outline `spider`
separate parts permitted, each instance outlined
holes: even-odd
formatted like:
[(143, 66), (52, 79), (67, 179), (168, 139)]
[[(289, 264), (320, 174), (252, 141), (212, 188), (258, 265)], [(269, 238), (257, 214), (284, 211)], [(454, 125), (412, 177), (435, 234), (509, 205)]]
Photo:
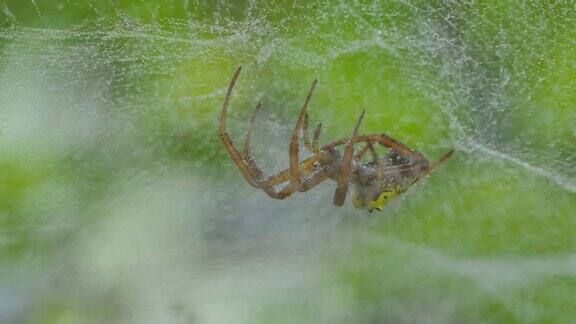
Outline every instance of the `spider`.
[[(306, 192), (328, 178), (334, 180), (337, 184), (332, 203), (337, 206), (343, 206), (350, 183), (356, 188), (353, 203), (357, 208), (366, 209), (371, 212), (375, 210), (382, 210), (386, 203), (404, 192), (422, 177), (428, 174), (436, 167), (451, 156), (454, 150), (449, 151), (432, 164), (420, 153), (399, 142), (386, 134), (358, 135), (358, 131), (364, 115), (364, 111), (360, 114), (350, 137), (338, 140), (320, 147), (318, 143), (322, 125), (318, 123), (311, 141), (308, 132), (308, 117), (307, 110), (318, 80), (313, 81), (292, 132), (289, 150), (289, 168), (274, 175), (268, 175), (259, 167), (251, 155), (251, 135), (261, 103), (257, 104), (250, 120), (242, 151), (238, 150), (226, 130), (226, 120), (231, 94), (241, 71), (239, 66), (231, 80), (225, 98), (220, 118), (219, 135), (233, 161), (239, 169), (245, 179), (251, 186), (261, 189), (269, 196), (276, 199), (283, 199), (296, 192)], [(300, 160), (299, 149), (301, 135), (303, 137), (304, 147), (313, 154), (304, 160)], [(389, 149), (388, 155), (379, 157), (374, 147), (375, 142)], [(370, 151), (372, 159), (368, 162), (363, 162), (362, 158)], [(354, 153), (354, 145), (363, 143), (363, 148)], [(284, 183), (288, 183), (281, 189), (276, 191), (275, 187)], [(337, 149), (343, 145), (343, 152)]]

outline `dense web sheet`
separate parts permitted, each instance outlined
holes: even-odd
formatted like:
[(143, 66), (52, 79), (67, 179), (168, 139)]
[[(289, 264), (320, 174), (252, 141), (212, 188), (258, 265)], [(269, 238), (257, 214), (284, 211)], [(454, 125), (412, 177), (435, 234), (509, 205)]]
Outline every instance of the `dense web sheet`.
[[(200, 320), (207, 323), (270, 322), (287, 317), (295, 322), (476, 322), (488, 318), (497, 321), (539, 321), (560, 314), (573, 319), (573, 239), (576, 229), (572, 215), (576, 202), (576, 5), (573, 1), (488, 3), (477, 1), (328, 1), (311, 4), (270, 4), (266, 1), (26, 1), (14, 0), (0, 3), (0, 206), (0, 252), (7, 265), (0, 268), (0, 320), (27, 319), (31, 313), (82, 322), (88, 318), (138, 323)], [(217, 138), (217, 120), (230, 77), (238, 65), (244, 66), (228, 119), (233, 139), (240, 144), (254, 102), (264, 101), (253, 147), (271, 173), (287, 164), (288, 135), (311, 80), (321, 79), (310, 109), (312, 122), (323, 121), (326, 141), (348, 135), (360, 110), (368, 111), (361, 132), (387, 132), (433, 158), (453, 147), (458, 151), (429, 181), (374, 219), (359, 215), (350, 205), (340, 209), (331, 206), (332, 184), (278, 203), (244, 184)]]
[[(213, 73), (221, 77), (234, 66), (223, 66), (217, 61), (241, 57), (240, 63), (276, 69), (302, 66), (313, 71), (337, 64), (340, 56), (366, 53), (370, 58), (366, 63), (366, 69), (380, 57), (403, 66), (405, 77), (449, 118), (452, 138), (458, 147), (492, 159), (503, 159), (551, 180), (567, 190), (576, 191), (574, 140), (573, 78), (569, 79), (574, 53), (574, 33), (569, 27), (574, 21), (574, 4), (570, 2), (552, 4), (520, 3), (501, 8), (469, 2), (438, 5), (406, 2), (384, 3), (376, 2), (346, 4), (345, 2), (306, 7), (280, 8), (258, 4), (233, 7), (218, 5), (213, 16), (200, 18), (202, 10), (190, 10), (186, 19), (157, 18), (152, 22), (129, 16), (118, 4), (110, 3), (116, 16), (99, 16), (98, 8), (92, 8), (95, 20), (64, 28), (24, 27), (8, 6), (4, 5), (5, 18), (12, 21), (1, 33), (5, 54), (21, 46), (34, 49), (29, 55), (3, 56), (3, 67), (29, 65), (32, 69), (52, 68), (65, 75), (64, 83), (76, 84), (73, 73), (88, 74), (97, 82), (108, 83), (112, 92), (118, 87), (135, 87), (137, 92), (149, 94), (145, 99), (134, 98), (133, 93), (108, 93), (115, 102), (149, 101), (141, 104), (158, 105), (152, 100), (161, 100), (165, 106), (171, 98), (161, 98), (166, 92), (158, 84), (175, 75), (187, 64), (204, 65), (204, 75)], [(185, 99), (203, 107), (203, 100), (221, 97), (225, 87), (208, 89), (208, 85), (192, 84), (202, 91), (188, 91), (192, 94)], [(92, 60), (90, 66), (74, 64), (85, 58)], [(218, 71), (210, 72), (209, 64), (219, 64)], [(42, 16), (42, 10), (33, 2), (37, 15)], [(236, 19), (226, 18), (229, 13), (236, 13)], [(357, 78), (362, 79), (363, 72), (359, 70)], [(121, 71), (107, 71), (111, 66)], [(73, 0), (65, 5), (74, 7)], [(70, 66), (78, 71), (66, 71)]]

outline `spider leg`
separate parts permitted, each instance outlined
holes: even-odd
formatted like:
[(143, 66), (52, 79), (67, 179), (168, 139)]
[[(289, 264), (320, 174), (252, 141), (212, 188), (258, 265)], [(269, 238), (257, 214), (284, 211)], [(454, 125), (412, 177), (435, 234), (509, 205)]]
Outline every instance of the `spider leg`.
[(310, 151), (312, 151), (311, 143), (309, 138), (308, 129), (308, 114), (306, 112), (303, 119), (302, 130), (304, 142), (304, 147)]
[(409, 158), (412, 162), (421, 161), (427, 161), (426, 157), (420, 153), (410, 148), (384, 133), (381, 133), (376, 141), (381, 145), (389, 148)]
[(273, 188), (269, 187), (264, 187), (262, 188), (269, 197), (276, 199), (284, 199), (291, 195), (295, 191), (293, 187), (289, 186), (287, 186), (287, 187), (280, 191), (276, 192)]
[(230, 82), (225, 99), (220, 119), (219, 131), (219, 135), (221, 139), (233, 161), (239, 169), (247, 182), (254, 187), (258, 187), (258, 182), (255, 177), (253, 168), (244, 160), (241, 154), (234, 145), (232, 140), (226, 130), (226, 120), (231, 94), (242, 68), (240, 66), (236, 71)]
[(446, 153), (440, 158), (431, 164), (429, 171), (431, 171), (442, 163), (446, 160), (454, 153), (454, 149), (452, 149)]
[[(305, 160), (300, 164), (299, 169), (306, 178), (302, 182), (303, 188), (302, 192), (305, 192), (311, 189), (323, 181), (329, 178), (329, 173), (326, 168), (322, 168), (319, 170), (314, 170), (316, 167), (316, 162), (320, 160), (316, 155)], [(265, 187), (268, 191), (264, 190), (270, 197), (278, 199), (283, 199), (292, 194), (296, 190), (290, 185), (288, 185), (283, 189), (278, 192), (273, 191), (272, 186), (289, 181), (289, 170), (285, 170), (276, 175), (269, 178), (265, 181)], [(435, 162), (432, 165), (428, 171), (424, 175), (428, 174), (435, 168), (451, 156), (454, 150), (451, 150)], [(382, 166), (380, 164), (374, 149), (373, 157), (377, 164), (380, 176), (384, 173), (394, 173), (398, 171), (393, 167), (394, 171), (388, 172), (383, 172)], [(371, 142), (367, 141), (368, 148), (372, 151), (373, 147)], [(412, 182), (412, 184), (416, 183), (422, 176), (420, 176)], [(381, 184), (381, 179), (377, 181)]]
[[(265, 181), (267, 184), (272, 186), (280, 184), (290, 180), (290, 173), (289, 175), (290, 170), (288, 169), (266, 179)], [(299, 168), (302, 172), (307, 170), (316, 163), (320, 161), (320, 156), (314, 155), (304, 160), (300, 163)]]
[(382, 171), (383, 170), (381, 162), (374, 147), (372, 143), (372, 141), (367, 141), (367, 146), (371, 152), (373, 159), (376, 164), (377, 170), (377, 180), (378, 188), (381, 188), (383, 178)]
[(285, 187), (285, 188), (278, 192), (271, 195), (269, 194), (270, 197), (276, 199), (284, 199), (293, 194), (295, 190), (294, 189), (292, 186), (289, 185)]
[[(271, 196), (272, 192), (268, 188), (264, 188), (261, 183), (264, 175), (264, 171), (258, 167), (256, 163), (250, 155), (246, 154), (241, 154), (235, 146), (232, 140), (226, 130), (226, 119), (231, 96), (236, 82), (241, 71), (241, 66), (236, 71), (230, 82), (224, 102), (220, 120), (219, 131), (219, 135), (233, 161), (239, 169), (245, 179), (251, 186), (262, 189)], [(253, 115), (250, 128), (247, 133), (248, 138), (246, 141), (248, 145), (244, 147), (244, 151), (249, 151), (249, 140), (251, 129), (254, 122), (255, 115), (258, 110), (260, 105), (258, 105)]]
[(341, 168), (339, 177), (337, 187), (335, 191), (333, 201), (334, 205), (343, 206), (346, 195), (349, 183), (348, 182), (348, 178), (351, 167), (353, 154), (353, 147), (356, 140), (357, 133), (360, 125), (362, 121), (365, 111), (363, 111), (358, 119), (354, 129), (352, 135), (348, 141), (343, 155)]
[[(318, 170), (319, 156), (315, 155), (298, 164), (298, 132), (303, 121), (303, 114), (306, 110), (317, 82), (316, 79), (313, 83), (300, 114), (294, 133), (296, 134), (296, 150), (295, 154), (296, 162), (295, 166), (292, 161), (292, 148), (293, 144), (291, 141), (291, 162), (290, 169), (281, 172), (277, 175), (262, 180), (265, 174), (263, 170), (258, 167), (256, 163), (250, 155), (251, 144), (250, 146), (251, 133), (254, 127), (256, 116), (262, 104), (258, 103), (251, 117), (249, 127), (246, 132), (246, 136), (242, 154), (235, 146), (230, 136), (226, 131), (226, 120), (232, 92), (241, 71), (240, 66), (235, 72), (228, 87), (220, 118), (219, 133), (220, 138), (233, 161), (239, 169), (245, 179), (251, 186), (262, 189), (266, 194), (275, 199), (283, 199), (289, 196), (298, 189), (301, 191), (307, 191), (329, 177), (327, 169), (323, 166)], [(307, 177), (302, 181), (298, 178), (298, 188), (293, 185), (293, 173), (299, 174), (303, 174)], [(287, 181), (291, 181), (291, 183), (283, 189), (279, 191), (274, 191), (274, 185), (282, 183)], [(318, 126), (314, 139), (317, 147), (317, 141), (319, 133), (319, 128)]]
[(311, 189), (323, 181), (329, 178), (330, 174), (327, 168), (323, 168), (319, 170), (315, 172), (314, 172), (305, 179), (302, 184), (303, 186), (303, 190), (301, 191), (305, 192)]
[(320, 148), (319, 150), (318, 143), (322, 125), (323, 124), (319, 123), (316, 128), (312, 141), (312, 152), (314, 152), (314, 154), (319, 154), (320, 152)]
[(452, 149), (446, 153), (440, 158), (432, 163), (428, 168), (419, 178), (426, 175), (430, 173), (437, 167), (450, 157), (454, 152), (454, 149)]
[(289, 167), (290, 173), (290, 185), (297, 191), (302, 191), (303, 187), (302, 186), (299, 172), (298, 168), (299, 160), (299, 156), (298, 152), (299, 146), (299, 132), (302, 125), (305, 114), (311, 99), (313, 93), (317, 83), (317, 80), (314, 80), (304, 103), (301, 109), (295, 126), (293, 130), (290, 145), (289, 155), (290, 161)]
[[(320, 157), (316, 155), (301, 162), (298, 167), (300, 174), (303, 176), (302, 181), (302, 192), (308, 191), (315, 186), (329, 177), (327, 169), (323, 166), (318, 169)], [(259, 188), (263, 190), (266, 194), (272, 198), (279, 199), (283, 199), (295, 192), (295, 188), (290, 183), (280, 191), (276, 191), (274, 188), (275, 185), (283, 183), (290, 180), (289, 175), (290, 175), (289, 170), (285, 170), (259, 183)]]
[(369, 148), (368, 144), (366, 144), (354, 157), (355, 160), (359, 160), (362, 159), (362, 158), (368, 150)]
[(249, 126), (247, 130), (243, 150), (243, 158), (252, 170), (253, 172), (253, 176), (257, 179), (257, 186), (264, 191), (270, 196), (276, 198), (277, 193), (275, 192), (273, 188), (267, 187), (266, 180), (262, 180), (265, 175), (263, 170), (258, 167), (256, 162), (250, 154), (251, 148), (251, 134), (255, 124), (256, 116), (260, 109), (262, 104), (259, 101), (251, 116)]
[[(325, 166), (319, 165), (320, 157), (315, 155), (299, 163), (299, 169), (300, 173), (304, 177), (302, 183), (302, 192), (307, 191), (328, 178), (330, 174)], [(270, 192), (266, 192), (271, 198), (282, 199), (288, 196), (296, 190), (289, 184), (284, 188), (278, 192), (274, 192), (273, 187), (276, 185), (286, 182), (290, 180), (290, 169), (279, 172), (278, 174), (277, 174), (266, 179), (263, 184)]]
[[(326, 168), (323, 168), (314, 172), (315, 162), (319, 160), (319, 157), (315, 156), (303, 161), (299, 168), (305, 177), (302, 182), (302, 188), (301, 192), (305, 192), (311, 189), (323, 181), (329, 178), (330, 174)], [(276, 199), (285, 199), (293, 193), (295, 192), (295, 188), (290, 184), (289, 184), (281, 190), (277, 192), (273, 186), (290, 180), (289, 175), (290, 170), (285, 170), (260, 183), (259, 184), (258, 188), (262, 189), (269, 197)]]
[(410, 184), (411, 185), (415, 184), (417, 182), (423, 177), (429, 174), (438, 166), (451, 156), (454, 152), (454, 148), (446, 153), (440, 158), (430, 165), (426, 171), (413, 180)]
[(250, 142), (252, 130), (253, 130), (255, 123), (256, 116), (261, 107), (262, 103), (260, 102), (259, 101), (251, 117), (249, 127), (246, 132), (244, 145), (243, 150), (244, 157), (245, 156), (249, 156), (251, 151), (251, 144)]
[(307, 112), (304, 116), (302, 131), (303, 129), (304, 145), (309, 151), (310, 151), (315, 154), (319, 154), (320, 150), (318, 146), (318, 142), (320, 134), (322, 124), (320, 123), (317, 125), (312, 141), (309, 140), (308, 127), (308, 115)]
[[(301, 192), (305, 192), (310, 190), (323, 181), (329, 178), (330, 174), (327, 169), (321, 169), (321, 170), (314, 173), (313, 173), (304, 180), (302, 182), (302, 188)], [(293, 188), (289, 185), (283, 189), (278, 193), (281, 194), (285, 192), (294, 192)]]
[[(385, 134), (384, 133), (380, 134), (376, 134), (356, 136), (355, 142), (365, 142), (370, 140), (388, 148), (396, 151), (400, 154), (409, 158), (412, 162), (421, 161), (427, 161), (424, 155), (418, 152), (411, 149), (405, 145)], [(341, 139), (325, 145), (321, 148), (322, 150), (345, 144), (347, 143), (348, 139)]]

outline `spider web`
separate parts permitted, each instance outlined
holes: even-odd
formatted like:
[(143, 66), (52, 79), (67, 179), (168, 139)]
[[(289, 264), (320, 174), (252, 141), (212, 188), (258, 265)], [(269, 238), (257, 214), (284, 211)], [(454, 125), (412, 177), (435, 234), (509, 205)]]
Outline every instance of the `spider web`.
[[(107, 101), (160, 107), (189, 105), (194, 109), (201, 110), (220, 99), (226, 87), (197, 84), (182, 98), (173, 98), (190, 85), (174, 84), (179, 89), (168, 96), (158, 85), (170, 80), (184, 64), (205, 65), (203, 75), (214, 77), (233, 68), (221, 66), (218, 60), (238, 58), (242, 65), (258, 64), (259, 69), (293, 69), (296, 65), (315, 72), (338, 64), (339, 57), (365, 53), (369, 57), (356, 73), (357, 83), (383, 57), (403, 66), (406, 78), (450, 120), (451, 136), (458, 149), (494, 159), (502, 159), (549, 179), (569, 191), (576, 191), (576, 158), (573, 126), (554, 125), (559, 128), (554, 132), (547, 131), (555, 119), (574, 120), (574, 110), (566, 102), (573, 103), (572, 81), (554, 85), (554, 75), (537, 78), (535, 71), (544, 68), (546, 55), (555, 55), (552, 68), (572, 65), (572, 33), (567, 26), (573, 21), (573, 5), (569, 3), (552, 5), (547, 10), (531, 3), (511, 6), (493, 22), (488, 17), (499, 10), (471, 3), (454, 3), (441, 6), (399, 2), (386, 6), (378, 2), (311, 6), (295, 6), (287, 10), (260, 4), (243, 5), (236, 8), (218, 4), (212, 17), (203, 17), (200, 10), (190, 9), (185, 19), (165, 19), (161, 17), (129, 18), (119, 5), (111, 1), (109, 9), (117, 16), (112, 18), (102, 15), (100, 10), (91, 6), (93, 17), (86, 22), (64, 28), (29, 27), (18, 19), (6, 3), (3, 8), (8, 27), (3, 29), (4, 53), (18, 52), (17, 56), (3, 55), (4, 73), (11, 73), (8, 67), (29, 65), (31, 73), (51, 69), (62, 76), (62, 90), (75, 86), (74, 74), (84, 79), (88, 73), (96, 84), (107, 84)], [(498, 20), (504, 25), (505, 15), (514, 16), (515, 27), (498, 29)], [(553, 91), (554, 98), (533, 98), (545, 91)], [(557, 105), (568, 105), (563, 114), (553, 115)], [(303, 26), (296, 33), (292, 30), (293, 19)], [(34, 10), (42, 18), (42, 9), (32, 0)], [(83, 6), (66, 0), (67, 7)], [(216, 71), (209, 71), (210, 64), (220, 65)], [(307, 17), (300, 13), (307, 10), (315, 13)], [(120, 90), (127, 86), (139, 94)], [(82, 59), (94, 60), (89, 64), (79, 64)], [(546, 15), (556, 15), (556, 19), (546, 20)], [(142, 98), (137, 98), (143, 93), (153, 94)], [(158, 9), (151, 5), (150, 13)], [(235, 13), (236, 19), (226, 18)], [(186, 4), (191, 8), (201, 5)]]
[[(24, 201), (1, 215), (0, 224), (15, 227), (0, 230), (0, 252), (28, 255), (49, 250), (48, 268), (68, 285), (89, 291), (103, 283), (121, 289), (113, 298), (126, 301), (131, 292), (145, 290), (137, 299), (133, 321), (169, 321), (175, 316), (190, 317), (188, 306), (206, 322), (252, 322), (244, 304), (268, 305), (268, 291), (303, 290), (314, 297), (317, 281), (323, 280), (317, 255), (337, 229), (338, 221), (324, 202), (284, 201), (283, 207), (240, 191), (246, 185), (225, 183), (222, 179), (235, 173), (215, 136), (215, 125), (230, 76), (237, 65), (245, 67), (235, 94), (229, 125), (234, 138), (240, 138), (250, 111), (241, 109), (261, 99), (266, 103), (254, 137), (259, 156), (274, 157), (263, 162), (268, 170), (284, 163), (285, 141), (309, 82), (319, 76), (320, 86), (312, 106), (311, 119), (322, 121), (328, 139), (346, 136), (361, 108), (367, 109), (365, 128), (377, 133), (383, 129), (421, 151), (438, 153), (454, 147), (469, 161), (500, 162), (505, 173), (523, 173), (540, 177), (563, 192), (576, 193), (576, 49), (576, 6), (571, 0), (546, 3), (520, 1), (503, 5), (468, 1), (446, 2), (414, 1), (346, 1), (281, 5), (264, 2), (180, 1), (154, 2), (105, 1), (94, 3), (72, 0), (52, 1), (29, 0), (0, 3), (0, 153), (17, 161), (4, 167), (39, 170), (14, 178), (35, 188), (23, 192)], [(506, 284), (515, 285), (522, 270), (500, 260), (457, 259), (390, 238), (400, 253), (422, 255), (498, 294)], [(552, 261), (531, 259), (527, 277), (550, 273), (573, 276), (571, 269), (551, 271), (556, 264), (567, 265), (574, 257)], [(10, 274), (17, 281), (37, 280), (29, 290), (48, 287), (49, 295), (67, 294), (92, 305), (93, 295), (56, 289), (37, 275), (23, 278)], [(31, 298), (23, 298), (21, 304), (0, 310), (0, 321), (25, 314)], [(81, 253), (70, 247), (71, 257), (53, 252), (77, 230)], [(56, 259), (78, 266), (82, 274), (69, 279)], [(325, 320), (342, 314), (322, 303)], [(194, 278), (179, 289), (191, 267), (199, 269)], [(254, 282), (253, 276), (260, 276), (259, 291), (237, 282)], [(163, 305), (158, 298), (172, 295), (177, 305)], [(0, 300), (13, 298), (12, 288), (0, 292)], [(150, 259), (167, 265), (148, 269)], [(77, 255), (88, 252), (95, 255), (89, 262)], [(147, 269), (132, 279), (129, 269)], [(163, 277), (160, 287), (148, 284), (158, 277)], [(125, 268), (123, 262), (135, 255), (137, 260)], [(477, 263), (488, 270), (478, 276)], [(26, 294), (28, 287), (18, 287), (16, 293)], [(399, 309), (398, 314), (409, 316), (411, 310)], [(42, 186), (33, 179), (49, 177)], [(200, 217), (191, 217), (190, 210), (199, 210)], [(512, 279), (499, 278), (504, 269)], [(473, 174), (459, 173), (458, 177), (473, 178)], [(330, 198), (329, 188), (318, 195)], [(262, 239), (248, 244), (246, 237)], [(339, 303), (338, 293), (329, 294)], [(173, 217), (159, 221), (158, 215)], [(247, 298), (239, 302), (235, 294)]]

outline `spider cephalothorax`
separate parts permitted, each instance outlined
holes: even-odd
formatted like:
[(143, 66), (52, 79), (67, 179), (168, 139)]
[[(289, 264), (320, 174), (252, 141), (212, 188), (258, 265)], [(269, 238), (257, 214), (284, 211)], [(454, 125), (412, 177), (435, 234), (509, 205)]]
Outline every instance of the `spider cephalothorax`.
[[(386, 202), (402, 193), (423, 176), (428, 174), (452, 154), (452, 149), (432, 164), (421, 154), (385, 134), (359, 135), (357, 133), (364, 115), (363, 111), (357, 121), (351, 136), (320, 147), (318, 143), (322, 124), (318, 124), (311, 141), (308, 132), (308, 116), (306, 112), (318, 80), (313, 82), (299, 115), (291, 137), (289, 153), (289, 168), (275, 175), (269, 175), (260, 168), (250, 154), (250, 138), (256, 115), (262, 103), (258, 103), (252, 116), (242, 151), (236, 148), (226, 130), (226, 120), (231, 94), (241, 70), (239, 67), (230, 82), (224, 103), (220, 120), (219, 135), (232, 159), (248, 183), (254, 187), (261, 189), (272, 198), (283, 199), (298, 191), (304, 193), (328, 178), (338, 182), (332, 203), (338, 206), (343, 206), (349, 184), (355, 186), (356, 194), (353, 202), (356, 207), (371, 210), (381, 210)], [(299, 157), (300, 136), (304, 139), (304, 146), (313, 155), (301, 161)], [(379, 158), (374, 147), (375, 142), (389, 149), (389, 154)], [(368, 162), (361, 160), (367, 152), (371, 152), (372, 160)], [(359, 143), (365, 144), (358, 152), (354, 152), (354, 146)], [(277, 190), (276, 186), (287, 183), (282, 189)], [(337, 147), (344, 145), (342, 153)]]

